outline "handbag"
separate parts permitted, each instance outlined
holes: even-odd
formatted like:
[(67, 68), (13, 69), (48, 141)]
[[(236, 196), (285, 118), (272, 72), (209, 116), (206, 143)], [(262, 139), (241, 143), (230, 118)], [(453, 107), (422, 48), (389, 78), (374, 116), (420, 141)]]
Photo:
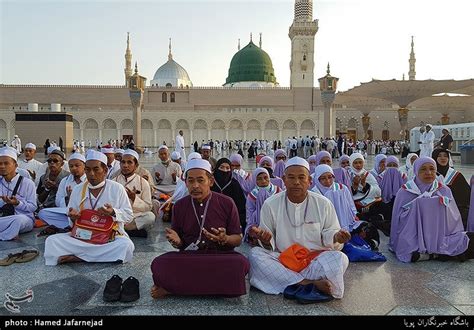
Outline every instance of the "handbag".
[[(92, 209), (83, 209), (83, 201), (80, 208), (80, 218), (75, 221), (71, 232), (71, 236), (77, 239), (93, 244), (105, 244), (114, 241), (119, 226), (112, 216), (103, 215)], [(87, 185), (85, 182), (82, 191), (82, 196), (81, 200), (84, 200)]]
[(279, 261), (287, 268), (296, 272), (300, 272), (310, 264), (312, 260), (316, 258), (320, 253), (325, 252), (316, 250), (311, 251), (305, 247), (299, 244), (295, 243), (282, 252), (279, 257)]
[[(5, 204), (1, 207), (0, 208), (0, 217), (13, 216), (15, 213), (14, 205), (10, 204)], [(19, 177), (12, 193), (11, 197), (15, 196), (22, 181), (23, 177), (24, 176), (19, 176)]]

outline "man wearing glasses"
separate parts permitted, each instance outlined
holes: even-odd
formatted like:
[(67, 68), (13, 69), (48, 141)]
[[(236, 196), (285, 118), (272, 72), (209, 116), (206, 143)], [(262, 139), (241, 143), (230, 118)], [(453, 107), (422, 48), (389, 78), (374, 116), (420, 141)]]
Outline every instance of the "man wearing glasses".
[(59, 150), (54, 150), (48, 155), (47, 164), (48, 162), (48, 167), (45, 174), (41, 176), (36, 192), (38, 196), (38, 205), (40, 209), (44, 208), (55, 207), (57, 206), (55, 201), (60, 181), (69, 175), (69, 173), (63, 169), (64, 159), (65, 161), (65, 156), (63, 152)]

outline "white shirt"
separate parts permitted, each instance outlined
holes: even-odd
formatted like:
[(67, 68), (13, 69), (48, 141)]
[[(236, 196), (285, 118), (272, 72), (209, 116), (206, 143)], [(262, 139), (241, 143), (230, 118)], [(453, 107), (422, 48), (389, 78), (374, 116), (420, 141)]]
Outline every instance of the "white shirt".
[[(132, 205), (133, 213), (135, 217), (143, 213), (148, 212), (152, 210), (152, 205), (151, 190), (149, 185), (147, 181), (143, 178), (137, 174), (134, 174), (127, 179), (121, 172), (114, 180), (132, 191), (134, 190), (140, 191), (139, 195), (138, 192)], [(132, 203), (131, 199), (129, 203)]]
[[(106, 180), (106, 185), (102, 190), (100, 195), (98, 195), (99, 199), (95, 208), (95, 211), (106, 204), (106, 203), (111, 204), (115, 212), (115, 221), (118, 222), (119, 228), (119, 232), (123, 235), (127, 236), (124, 230), (123, 223), (128, 223), (132, 221), (133, 217), (133, 213), (128, 196), (124, 187), (120, 184), (114, 181)], [(82, 191), (84, 184), (89, 184), (86, 182), (76, 186), (73, 190), (71, 194), (68, 206), (78, 211), (79, 211), (81, 202), (83, 201), (83, 209), (92, 209), (92, 205), (96, 203), (97, 199), (86, 189), (84, 198), (82, 201)]]
[(55, 203), (57, 207), (61, 207), (63, 208), (67, 207), (67, 202), (66, 204), (65, 198), (67, 195), (67, 187), (69, 187), (73, 188), (78, 185), (86, 181), (86, 176), (87, 175), (83, 174), (80, 179), (80, 183), (76, 183), (72, 174), (71, 174), (61, 180), (56, 194)]
[(175, 144), (175, 148), (177, 151), (181, 151), (181, 149), (184, 149), (184, 137), (180, 135), (177, 135), (176, 138)]
[(327, 198), (310, 191), (308, 191), (307, 197), (302, 203), (298, 204), (293, 203), (287, 199), (285, 192), (278, 193), (266, 200), (262, 207), (260, 218), (261, 220), (260, 227), (271, 232), (273, 236), (271, 242), (272, 247), (276, 251), (282, 252), (294, 243), (298, 243), (311, 250), (327, 250), (342, 249), (343, 244), (333, 243), (334, 236), (340, 229), (339, 222), (333, 205)]

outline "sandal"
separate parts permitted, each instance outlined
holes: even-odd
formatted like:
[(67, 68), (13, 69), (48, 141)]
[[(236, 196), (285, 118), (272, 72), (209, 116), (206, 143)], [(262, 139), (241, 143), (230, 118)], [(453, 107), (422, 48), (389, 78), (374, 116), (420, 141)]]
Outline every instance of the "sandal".
[(37, 237), (46, 236), (52, 235), (58, 233), (60, 229), (53, 225), (49, 225), (51, 226), (48, 226), (42, 230), (37, 234)]
[(12, 264), (20, 257), (22, 253), (10, 253), (6, 258), (2, 259), (0, 259), (0, 266), (8, 266)]
[(37, 250), (24, 250), (19, 254), (21, 255), (17, 258), (15, 260), (16, 263), (23, 263), (31, 261), (36, 258), (39, 254), (39, 251)]

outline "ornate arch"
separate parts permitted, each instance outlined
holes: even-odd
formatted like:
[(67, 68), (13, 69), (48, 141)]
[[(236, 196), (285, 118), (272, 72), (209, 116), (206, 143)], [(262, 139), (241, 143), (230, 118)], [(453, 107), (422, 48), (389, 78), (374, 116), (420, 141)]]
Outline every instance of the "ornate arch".
[(229, 128), (232, 129), (241, 129), (243, 128), (243, 124), (241, 120), (237, 119), (234, 119), (229, 122)]
[(133, 129), (133, 121), (130, 119), (124, 119), (121, 123), (121, 129)]
[(73, 119), (73, 129), (80, 129), (80, 125), (79, 121), (78, 121), (75, 119)]
[(169, 120), (166, 119), (162, 119), (158, 121), (158, 129), (171, 129), (171, 124)]
[(176, 129), (189, 129), (190, 125), (189, 125), (188, 121), (187, 121), (183, 119), (179, 119), (176, 123)]
[(261, 125), (259, 121), (255, 119), (252, 119), (247, 122), (247, 129), (250, 130), (259, 130), (261, 129)]
[(84, 128), (87, 129), (98, 129), (99, 127), (97, 121), (91, 118), (88, 118), (84, 123)]
[(201, 119), (197, 119), (194, 123), (193, 125), (193, 129), (207, 129), (207, 122), (205, 120)]
[(218, 119), (214, 120), (211, 124), (211, 128), (214, 129), (225, 129), (225, 125), (224, 121), (220, 120), (221, 119)]
[(141, 123), (142, 129), (153, 129), (153, 124), (151, 120), (147, 119), (142, 119)]
[(265, 124), (265, 129), (268, 130), (278, 130), (279, 128), (278, 122), (276, 120), (272, 119), (270, 120), (268, 120)]
[(303, 130), (313, 130), (315, 129), (315, 125), (313, 121), (309, 119), (305, 119), (301, 124), (300, 129)]
[(295, 131), (297, 126), (296, 121), (288, 119), (290, 120), (286, 120), (283, 124), (283, 129), (295, 129)]
[(103, 129), (117, 129), (117, 125), (115, 121), (113, 119), (107, 118), (109, 119), (105, 119), (102, 124)]

